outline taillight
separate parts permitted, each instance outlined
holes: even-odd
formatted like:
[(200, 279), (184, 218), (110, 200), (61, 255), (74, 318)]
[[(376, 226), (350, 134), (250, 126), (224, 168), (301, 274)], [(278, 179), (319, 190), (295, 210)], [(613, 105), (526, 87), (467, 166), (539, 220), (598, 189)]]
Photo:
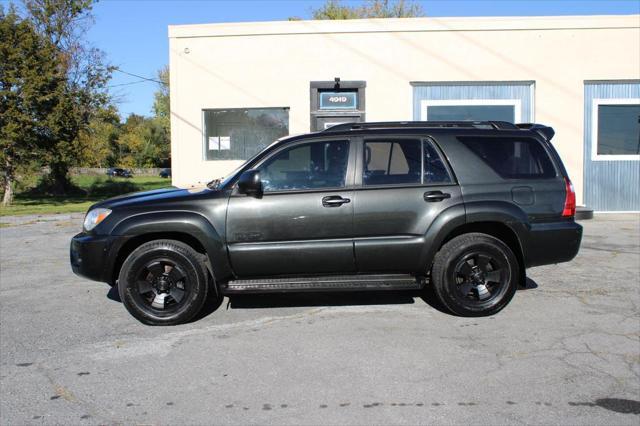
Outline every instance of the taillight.
[(565, 184), (566, 192), (564, 206), (562, 214), (563, 217), (574, 217), (576, 208), (576, 198), (574, 189), (572, 184), (570, 180), (565, 176)]

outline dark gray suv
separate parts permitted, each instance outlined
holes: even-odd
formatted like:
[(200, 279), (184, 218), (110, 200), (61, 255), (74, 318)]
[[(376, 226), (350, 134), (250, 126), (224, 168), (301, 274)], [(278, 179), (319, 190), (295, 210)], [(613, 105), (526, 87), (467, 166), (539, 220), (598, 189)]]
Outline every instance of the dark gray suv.
[(575, 196), (569, 177), (551, 141), (554, 133), (550, 127), (533, 124), (518, 125), (502, 122), (405, 122), (397, 123), (346, 123), (321, 132), (281, 139), (262, 151), (225, 179), (214, 181), (200, 190), (168, 189), (133, 194), (100, 202), (88, 210), (83, 231), (71, 241), (71, 263), (74, 273), (117, 286), (122, 301), (131, 314), (146, 324), (176, 324), (191, 320), (207, 302), (226, 294), (245, 293), (356, 290), (420, 290), (430, 285), (444, 306), (454, 314), (468, 316), (492, 315), (506, 306), (525, 279), (525, 267), (570, 261), (578, 252), (583, 228), (574, 222)]

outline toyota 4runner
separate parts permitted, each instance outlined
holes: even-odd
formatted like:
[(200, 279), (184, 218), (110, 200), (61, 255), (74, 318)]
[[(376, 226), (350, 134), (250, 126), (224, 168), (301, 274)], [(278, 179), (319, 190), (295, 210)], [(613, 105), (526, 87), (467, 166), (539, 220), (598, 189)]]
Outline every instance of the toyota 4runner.
[(191, 320), (211, 298), (236, 293), (365, 290), (419, 290), (431, 285), (442, 305), (455, 314), (465, 316), (492, 315), (505, 307), (525, 280), (525, 267), (570, 261), (579, 251), (582, 229), (574, 220), (575, 194), (565, 168), (551, 142), (555, 131), (544, 125), (497, 122), (390, 122), (386, 123), (344, 123), (317, 133), (284, 138), (273, 143), (224, 179), (213, 181), (201, 190), (171, 188), (127, 195), (94, 204), (85, 217), (83, 232), (72, 238), (70, 252), (72, 269), (77, 275), (115, 285), (127, 310), (140, 321), (154, 325), (178, 324)]

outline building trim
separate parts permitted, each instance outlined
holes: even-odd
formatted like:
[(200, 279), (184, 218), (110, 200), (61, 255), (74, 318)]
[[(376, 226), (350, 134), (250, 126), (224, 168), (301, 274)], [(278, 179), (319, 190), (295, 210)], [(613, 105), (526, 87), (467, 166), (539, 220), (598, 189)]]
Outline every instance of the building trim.
[(601, 155), (597, 154), (598, 140), (598, 107), (601, 105), (627, 105), (640, 104), (640, 98), (595, 98), (592, 100), (591, 119), (591, 161), (640, 161), (640, 154), (636, 155)]
[(169, 25), (169, 38), (225, 37), (250, 36), (267, 36), (317, 34), (377, 33), (412, 32), (420, 33), (433, 32), (489, 32), (512, 31), (554, 31), (640, 29), (638, 22), (639, 15), (601, 15), (599, 16), (583, 16), (487, 17), (396, 18), (347, 20), (313, 20), (258, 22), (177, 25)]

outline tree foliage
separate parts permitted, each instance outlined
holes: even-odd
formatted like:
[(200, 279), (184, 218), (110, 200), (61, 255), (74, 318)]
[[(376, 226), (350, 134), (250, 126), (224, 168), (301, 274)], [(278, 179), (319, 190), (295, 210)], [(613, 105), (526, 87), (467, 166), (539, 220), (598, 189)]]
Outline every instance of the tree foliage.
[(61, 109), (60, 93), (65, 93), (66, 77), (63, 68), (58, 65), (58, 51), (50, 41), (39, 34), (31, 21), (20, 18), (12, 6), (6, 13), (0, 8), (0, 164), (4, 189), (3, 204), (10, 204), (12, 200), (12, 189), (18, 167), (22, 164), (39, 158), (43, 141), (51, 138), (51, 132), (49, 126), (50, 114)]
[(356, 19), (381, 18), (405, 18), (426, 16), (421, 4), (409, 0), (366, 0), (361, 6), (351, 6), (343, 4), (340, 0), (327, 0), (321, 7), (312, 10), (312, 18), (318, 20), (333, 20)]
[(87, 148), (82, 144), (87, 140), (82, 136), (90, 131), (90, 125), (97, 119), (96, 114), (110, 102), (106, 87), (111, 75), (112, 68), (107, 65), (102, 51), (89, 46), (84, 38), (86, 32), (92, 20), (91, 10), (94, 0), (24, 0), (27, 17), (41, 36), (57, 49), (57, 61), (52, 63), (65, 77), (65, 84), (58, 86), (53, 95), (57, 101), (46, 116), (47, 134), (39, 140), (38, 144), (43, 154), (43, 158), (50, 170), (50, 185), (53, 193), (64, 193), (69, 187), (68, 168), (80, 163)]

